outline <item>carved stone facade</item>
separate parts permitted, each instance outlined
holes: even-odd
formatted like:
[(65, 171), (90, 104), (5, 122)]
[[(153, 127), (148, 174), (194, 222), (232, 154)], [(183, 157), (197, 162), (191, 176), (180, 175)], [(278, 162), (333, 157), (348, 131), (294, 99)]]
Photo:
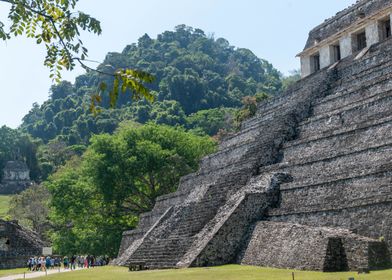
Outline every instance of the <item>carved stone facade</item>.
[[(188, 267), (238, 263), (277, 267), (331, 271), (384, 268), (391, 266), (390, 252), (392, 247), (392, 38), (389, 37), (373, 45), (360, 55), (354, 53), (305, 77), (286, 92), (267, 102), (259, 105), (256, 116), (244, 122), (240, 131), (222, 142), (218, 152), (203, 159), (198, 172), (182, 178), (177, 192), (158, 198), (153, 210), (141, 216), (138, 229), (124, 232), (119, 256), (114, 263), (121, 265), (143, 262), (150, 268)], [(354, 26), (361, 27), (370, 16), (384, 14), (392, 5), (391, 1), (369, 0), (359, 2), (311, 32), (306, 50), (317, 49), (334, 36), (339, 36)], [(359, 46), (364, 43), (364, 36), (356, 32)], [(365, 41), (374, 40), (365, 33)], [(318, 46), (312, 43), (317, 36)], [(322, 60), (329, 61), (326, 55)], [(323, 57), (323, 53), (315, 56)]]
[(0, 219), (0, 269), (6, 269), (22, 267), (26, 267), (27, 260), (31, 257), (36, 256), (41, 256), (45, 243), (41, 241), (37, 234), (29, 230), (23, 228), (14, 221), (8, 222)]
[(0, 194), (13, 194), (18, 193), (24, 190), (31, 185), (30, 175), (30, 171), (26, 163), (19, 161), (8, 161), (6, 165), (3, 170), (3, 177), (2, 181), (0, 185)]
[(303, 51), (298, 55), (301, 59), (301, 69), (302, 77), (305, 77), (323, 68), (328, 67), (351, 55), (356, 54), (362, 55), (361, 52), (367, 52), (370, 47), (391, 37), (391, 30), (392, 6), (390, 0), (359, 0), (356, 4), (336, 14), (336, 16), (327, 20), (323, 23), (310, 31), (308, 40)]

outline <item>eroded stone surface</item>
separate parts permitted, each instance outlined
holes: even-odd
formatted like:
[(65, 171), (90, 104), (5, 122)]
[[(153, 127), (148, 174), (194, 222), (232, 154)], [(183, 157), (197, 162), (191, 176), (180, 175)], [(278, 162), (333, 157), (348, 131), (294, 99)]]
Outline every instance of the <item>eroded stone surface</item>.
[[(386, 267), (390, 264), (390, 257), (383, 242), (357, 235), (347, 230), (335, 228), (317, 227), (312, 227), (296, 224), (273, 222), (258, 222), (255, 226), (248, 244), (243, 254), (240, 258), (240, 263), (250, 265), (260, 265), (258, 266), (289, 268), (325, 271), (334, 271), (357, 270), (360, 268), (368, 268), (372, 269)], [(381, 258), (374, 258), (374, 254), (380, 257)]]
[(9, 222), (2, 220), (0, 220), (0, 269), (8, 269), (12, 268), (25, 267), (28, 259), (35, 256), (41, 256), (43, 247), (45, 247), (46, 244), (39, 238), (37, 234), (31, 231), (21, 227), (17, 222), (13, 221)]

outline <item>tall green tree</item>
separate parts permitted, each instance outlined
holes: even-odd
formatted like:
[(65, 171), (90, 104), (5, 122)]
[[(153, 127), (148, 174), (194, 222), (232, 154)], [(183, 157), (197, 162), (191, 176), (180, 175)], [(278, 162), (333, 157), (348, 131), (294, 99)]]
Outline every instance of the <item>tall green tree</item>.
[(48, 190), (44, 186), (40, 185), (34, 185), (27, 189), (21, 193), (13, 196), (10, 202), (10, 208), (8, 212), (9, 217), (13, 219), (18, 220), (19, 224), (31, 229), (38, 233), (43, 239), (47, 240), (48, 238), (47, 234), (50, 228), (50, 224), (48, 219), (49, 215), (49, 207), (50, 195)]
[(84, 253), (116, 255), (120, 244), (122, 231), (135, 227), (141, 213), (151, 210), (158, 196), (172, 192), (176, 190), (180, 177), (185, 175), (195, 170), (201, 157), (215, 150), (215, 143), (208, 137), (197, 136), (182, 129), (158, 125), (150, 123), (143, 126), (133, 123), (124, 123), (114, 135), (99, 135), (92, 138), (91, 143), (86, 152), (81, 158), (76, 157), (68, 163), (51, 177), (46, 184), (52, 195), (52, 209), (51, 220), (55, 229), (51, 236), (57, 250), (61, 253)]

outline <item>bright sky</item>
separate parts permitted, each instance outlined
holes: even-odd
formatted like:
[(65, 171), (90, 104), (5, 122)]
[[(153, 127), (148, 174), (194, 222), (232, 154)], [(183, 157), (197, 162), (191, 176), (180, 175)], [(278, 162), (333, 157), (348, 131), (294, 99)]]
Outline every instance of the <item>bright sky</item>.
[[(247, 48), (254, 52), (258, 57), (266, 59), (283, 73), (287, 73), (291, 70), (299, 68), (299, 62), (295, 55), (303, 49), (309, 30), (344, 8), (356, 2), (356, 0), (198, 0), (145, 0), (141, 1), (119, 0), (80, 0), (77, 9), (92, 15), (101, 21), (103, 32), (101, 36), (97, 37), (87, 34), (83, 35), (83, 42), (89, 50), (89, 59), (102, 61), (107, 52), (117, 51), (121, 52), (126, 45), (137, 41), (139, 37), (146, 33), (155, 38), (157, 34), (167, 30), (173, 30), (176, 25), (183, 24), (202, 29), (208, 34), (214, 33), (215, 38), (222, 37), (228, 39), (231, 44), (237, 47)], [(49, 90), (51, 83), (48, 70), (43, 65), (45, 51), (43, 46), (36, 46), (30, 39), (18, 38), (5, 42), (0, 42), (0, 126), (4, 124), (14, 128), (20, 125), (22, 118), (30, 109), (34, 102), (41, 104), (48, 98)], [(73, 82), (77, 75), (84, 72), (79, 68), (72, 72), (63, 73), (64, 78)], [(4, 3), (0, 3), (0, 21), (5, 19), (9, 6)]]

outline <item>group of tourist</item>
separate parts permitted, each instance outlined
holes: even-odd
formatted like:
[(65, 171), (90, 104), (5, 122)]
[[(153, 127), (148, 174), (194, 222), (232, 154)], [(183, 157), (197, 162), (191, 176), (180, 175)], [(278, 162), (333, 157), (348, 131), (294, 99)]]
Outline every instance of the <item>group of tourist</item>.
[(88, 268), (98, 266), (103, 266), (109, 264), (109, 258), (105, 257), (96, 257), (88, 255), (89, 256), (74, 256), (70, 257), (64, 256), (63, 258), (59, 257), (49, 257), (51, 256), (43, 257), (33, 257), (28, 260), (27, 265), (29, 271), (45, 271), (51, 269), (61, 268), (62, 264), (64, 269), (69, 269), (73, 270), (77, 268), (75, 267), (82, 268)]
[(61, 265), (61, 261), (59, 257), (53, 258), (52, 258), (48, 256), (46, 257), (33, 257), (29, 259), (27, 263), (28, 269), (30, 271), (47, 271), (45, 270), (50, 269), (59, 268)]

